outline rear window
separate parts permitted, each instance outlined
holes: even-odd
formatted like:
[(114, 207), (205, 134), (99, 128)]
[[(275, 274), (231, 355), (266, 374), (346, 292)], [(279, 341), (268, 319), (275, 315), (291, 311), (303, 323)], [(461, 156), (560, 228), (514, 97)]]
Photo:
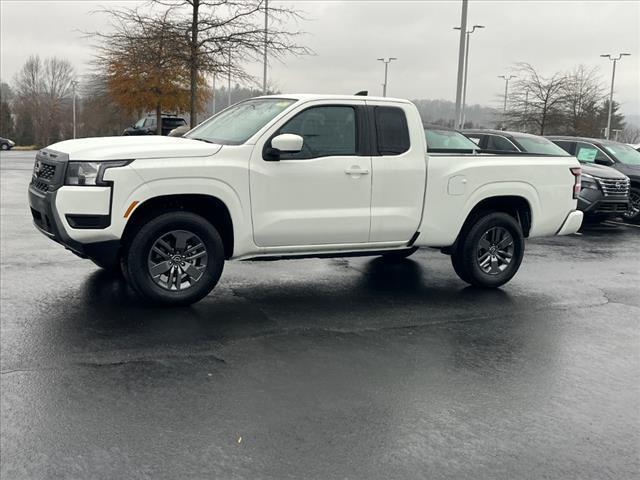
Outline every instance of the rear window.
[(406, 116), (402, 109), (395, 107), (375, 107), (374, 112), (377, 137), (377, 146), (378, 152), (382, 155), (398, 155), (407, 151), (410, 146), (410, 142)]
[(428, 128), (429, 129), (425, 129), (425, 134), (428, 150), (450, 150), (454, 151), (467, 150), (471, 151), (479, 149), (478, 145), (459, 132), (451, 130), (440, 130)]
[(536, 154), (563, 156), (569, 156), (566, 151), (546, 138), (536, 137), (514, 136), (514, 139), (521, 145), (525, 152)]
[(514, 144), (506, 138), (498, 135), (488, 135), (487, 137), (488, 139), (486, 147), (487, 150), (504, 151), (518, 151)]

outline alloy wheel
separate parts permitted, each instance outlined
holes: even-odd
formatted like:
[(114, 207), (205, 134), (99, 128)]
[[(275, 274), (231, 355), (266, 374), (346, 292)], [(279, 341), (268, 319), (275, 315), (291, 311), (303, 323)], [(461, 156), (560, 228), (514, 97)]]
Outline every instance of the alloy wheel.
[(628, 219), (632, 219), (636, 217), (640, 214), (640, 192), (633, 190), (629, 191), (629, 196), (630, 206), (628, 211), (623, 214), (624, 217)]
[(164, 234), (154, 241), (150, 250), (147, 263), (149, 274), (154, 282), (163, 289), (171, 291), (182, 291), (192, 287), (201, 280), (207, 265), (208, 254), (205, 244), (196, 234), (185, 230), (175, 230)]
[(492, 275), (497, 275), (503, 272), (510, 264), (514, 254), (514, 239), (508, 230), (502, 227), (492, 227), (485, 232), (480, 238), (476, 252), (476, 258), (478, 265), (483, 272)]

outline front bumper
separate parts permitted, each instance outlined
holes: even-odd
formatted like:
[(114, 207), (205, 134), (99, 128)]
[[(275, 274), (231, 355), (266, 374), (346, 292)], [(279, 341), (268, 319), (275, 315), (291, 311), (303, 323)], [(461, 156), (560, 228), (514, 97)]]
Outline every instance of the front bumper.
[(103, 232), (111, 223), (111, 188), (77, 187), (62, 187), (67, 161), (63, 155), (50, 152), (39, 152), (35, 159), (39, 163), (28, 189), (29, 202), (34, 224), (40, 232), (82, 258), (89, 258), (102, 267), (109, 267), (117, 263), (120, 247), (120, 240), (92, 241), (81, 242), (73, 239), (69, 233), (82, 233), (89, 238), (93, 232)]
[(592, 189), (583, 189), (580, 193), (578, 200), (578, 209), (582, 211), (586, 216), (590, 215), (619, 216), (629, 210), (629, 200), (628, 195), (605, 196), (601, 191)]

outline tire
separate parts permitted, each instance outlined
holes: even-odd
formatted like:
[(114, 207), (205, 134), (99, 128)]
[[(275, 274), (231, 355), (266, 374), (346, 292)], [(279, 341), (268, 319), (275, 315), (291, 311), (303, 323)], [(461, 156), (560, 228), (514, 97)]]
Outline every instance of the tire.
[(142, 298), (150, 303), (176, 306), (192, 304), (202, 299), (215, 287), (222, 273), (225, 258), (222, 240), (217, 230), (204, 218), (193, 213), (181, 211), (175, 211), (163, 214), (151, 220), (134, 233), (125, 248), (123, 267), (125, 279)]
[(524, 254), (524, 238), (521, 227), (513, 217), (505, 213), (495, 212), (480, 215), (464, 226), (456, 248), (452, 254), (451, 259), (453, 268), (462, 280), (477, 287), (490, 288), (498, 287), (506, 283), (515, 275), (519, 268)]
[(417, 251), (419, 249), (416, 247), (406, 249), (393, 251), (381, 254), (382, 259), (395, 260), (399, 260), (407, 258)]
[(4, 151), (10, 150), (9, 149), (9, 148), (8, 144), (3, 144), (5, 143), (1, 144), (0, 145), (0, 149)]
[(640, 224), (640, 189), (638, 188), (632, 187), (629, 192), (629, 196), (631, 207), (629, 211), (622, 216), (624, 221), (631, 224)]

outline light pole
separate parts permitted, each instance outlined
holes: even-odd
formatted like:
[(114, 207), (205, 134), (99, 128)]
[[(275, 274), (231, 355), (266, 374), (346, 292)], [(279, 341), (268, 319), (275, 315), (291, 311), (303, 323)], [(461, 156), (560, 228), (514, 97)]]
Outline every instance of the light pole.
[(462, 5), (460, 26), (459, 49), (458, 67), (457, 76), (457, 84), (455, 106), (455, 123), (458, 124), (461, 117), (460, 113), (461, 111), (461, 102), (463, 78), (464, 66), (465, 38), (465, 34), (467, 27), (467, 14), (468, 0), (462, 0)]
[(229, 45), (228, 58), (228, 103), (227, 107), (231, 105), (231, 60), (232, 62), (231, 55), (231, 45)]
[(212, 115), (215, 115), (216, 105), (216, 74), (214, 70), (212, 78)]
[(504, 103), (503, 110), (503, 129), (505, 128), (506, 112), (507, 106), (508, 84), (510, 79), (515, 78), (517, 77), (514, 75), (508, 74), (510, 75), (499, 75), (498, 78), (503, 78), (505, 81)]
[(613, 62), (612, 71), (611, 88), (610, 93), (607, 124), (606, 133), (606, 139), (609, 140), (610, 138), (611, 123), (612, 115), (612, 109), (614, 86), (616, 66), (617, 61), (621, 59), (624, 56), (630, 56), (630, 53), (619, 53), (617, 57), (614, 58), (611, 54), (603, 54), (599, 56), (605, 57)]
[(381, 61), (385, 64), (385, 70), (383, 88), (383, 97), (386, 97), (387, 88), (388, 70), (388, 66), (391, 61), (396, 60), (398, 59), (395, 57), (389, 57), (388, 59), (380, 58), (376, 60)]
[[(464, 70), (463, 84), (462, 95), (462, 102), (461, 107), (460, 116), (457, 120), (460, 128), (464, 128), (465, 118), (466, 96), (467, 85), (468, 67), (468, 63), (470, 40), (470, 34), (474, 32), (477, 29), (482, 29), (486, 27), (482, 25), (474, 25), (470, 31), (466, 31), (465, 49)], [(461, 27), (454, 27), (455, 30), (462, 30)]]
[(76, 139), (77, 132), (76, 119), (76, 88), (78, 84), (78, 81), (74, 80), (71, 82), (72, 86), (72, 111), (73, 133), (73, 139)]
[(265, 6), (264, 29), (264, 42), (263, 65), (263, 95), (267, 95), (267, 56), (268, 34), (268, 0), (265, 0)]

